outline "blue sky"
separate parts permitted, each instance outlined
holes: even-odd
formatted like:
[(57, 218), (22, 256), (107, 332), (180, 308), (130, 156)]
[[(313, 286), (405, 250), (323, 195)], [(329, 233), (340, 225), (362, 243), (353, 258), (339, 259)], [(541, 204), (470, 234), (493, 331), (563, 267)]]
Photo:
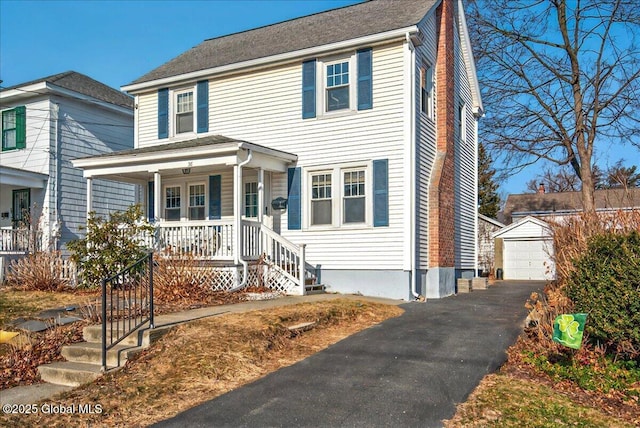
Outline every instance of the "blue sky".
[[(0, 0), (0, 77), (2, 88), (70, 70), (82, 73), (115, 88), (125, 85), (206, 39), (232, 33), (359, 2), (360, 0), (249, 0), (169, 1), (36, 1)], [(512, 177), (501, 186), (501, 193), (520, 193), (525, 190), (526, 184), (539, 170), (535, 165)]]

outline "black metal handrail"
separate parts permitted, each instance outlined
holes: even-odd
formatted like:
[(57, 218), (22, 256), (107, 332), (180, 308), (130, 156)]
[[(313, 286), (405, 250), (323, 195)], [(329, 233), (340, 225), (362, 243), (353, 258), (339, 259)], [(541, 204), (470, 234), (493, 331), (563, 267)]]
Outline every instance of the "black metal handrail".
[(153, 252), (152, 251), (114, 276), (102, 280), (102, 370), (107, 371), (107, 351), (119, 343), (132, 332), (148, 321), (151, 329), (154, 327), (153, 280)]

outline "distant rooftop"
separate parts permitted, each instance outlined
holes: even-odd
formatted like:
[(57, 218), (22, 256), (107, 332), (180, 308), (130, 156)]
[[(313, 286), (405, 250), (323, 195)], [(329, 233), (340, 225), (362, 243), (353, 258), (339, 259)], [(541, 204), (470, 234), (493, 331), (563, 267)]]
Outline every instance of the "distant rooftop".
[[(583, 208), (581, 192), (560, 192), (556, 193), (538, 193), (509, 195), (506, 201), (502, 219), (505, 224), (510, 224), (514, 215), (521, 217), (528, 215), (536, 215), (563, 214), (575, 212), (581, 212)], [(630, 189), (603, 189), (594, 191), (596, 210), (640, 208), (640, 188), (632, 188)]]
[(7, 87), (2, 89), (3, 92), (15, 89), (19, 89), (23, 87), (45, 82), (59, 87), (92, 97), (98, 100), (111, 104), (131, 109), (133, 108), (133, 98), (126, 94), (116, 89), (110, 87), (83, 74), (73, 71), (67, 71), (65, 72)]
[(358, 38), (416, 25), (440, 0), (371, 0), (357, 4), (310, 15), (246, 31), (206, 40), (175, 58), (130, 83), (136, 84), (222, 66), (271, 56)]

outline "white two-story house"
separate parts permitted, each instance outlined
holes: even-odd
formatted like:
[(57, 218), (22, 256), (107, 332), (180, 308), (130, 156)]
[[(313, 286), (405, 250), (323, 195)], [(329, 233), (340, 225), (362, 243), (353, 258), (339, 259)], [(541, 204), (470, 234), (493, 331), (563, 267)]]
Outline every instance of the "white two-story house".
[(157, 227), (155, 247), (189, 251), (201, 258), (215, 260), (233, 271), (231, 288), (251, 280), (251, 262), (260, 257), (285, 271), (284, 290), (303, 292), (305, 282), (316, 281), (331, 291), (409, 299), (419, 296), (440, 297), (455, 293), (456, 277), (473, 277), (476, 267), (476, 176), (477, 122), (483, 111), (462, 4), (457, 0), (374, 0), (222, 37), (207, 40), (122, 88), (135, 97), (134, 150), (75, 160), (89, 182), (102, 178), (147, 185), (146, 210)]
[[(77, 72), (70, 71), (5, 88), (0, 93), (0, 105), (2, 125), (2, 144), (0, 154), (0, 257), (8, 257), (35, 250), (65, 249), (65, 243), (82, 235), (81, 226), (86, 225), (86, 181), (82, 176), (82, 171), (72, 166), (70, 159), (133, 148), (133, 98)], [(135, 186), (127, 183), (96, 180), (92, 207), (98, 214), (105, 215), (111, 211), (125, 209), (136, 201)]]

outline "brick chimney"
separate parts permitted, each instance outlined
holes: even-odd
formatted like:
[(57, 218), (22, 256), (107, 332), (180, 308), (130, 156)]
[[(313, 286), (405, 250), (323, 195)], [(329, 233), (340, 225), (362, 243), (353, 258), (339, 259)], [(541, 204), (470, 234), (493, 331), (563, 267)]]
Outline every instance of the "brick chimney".
[(437, 56), (435, 65), (437, 106), (436, 113), (437, 152), (431, 178), (429, 194), (429, 268), (455, 268), (455, 196), (454, 158), (455, 122), (454, 65), (454, 5), (452, 0), (443, 0), (436, 10), (438, 34)]
[(539, 183), (539, 187), (537, 192), (538, 194), (542, 194), (546, 193), (545, 187), (544, 183)]

